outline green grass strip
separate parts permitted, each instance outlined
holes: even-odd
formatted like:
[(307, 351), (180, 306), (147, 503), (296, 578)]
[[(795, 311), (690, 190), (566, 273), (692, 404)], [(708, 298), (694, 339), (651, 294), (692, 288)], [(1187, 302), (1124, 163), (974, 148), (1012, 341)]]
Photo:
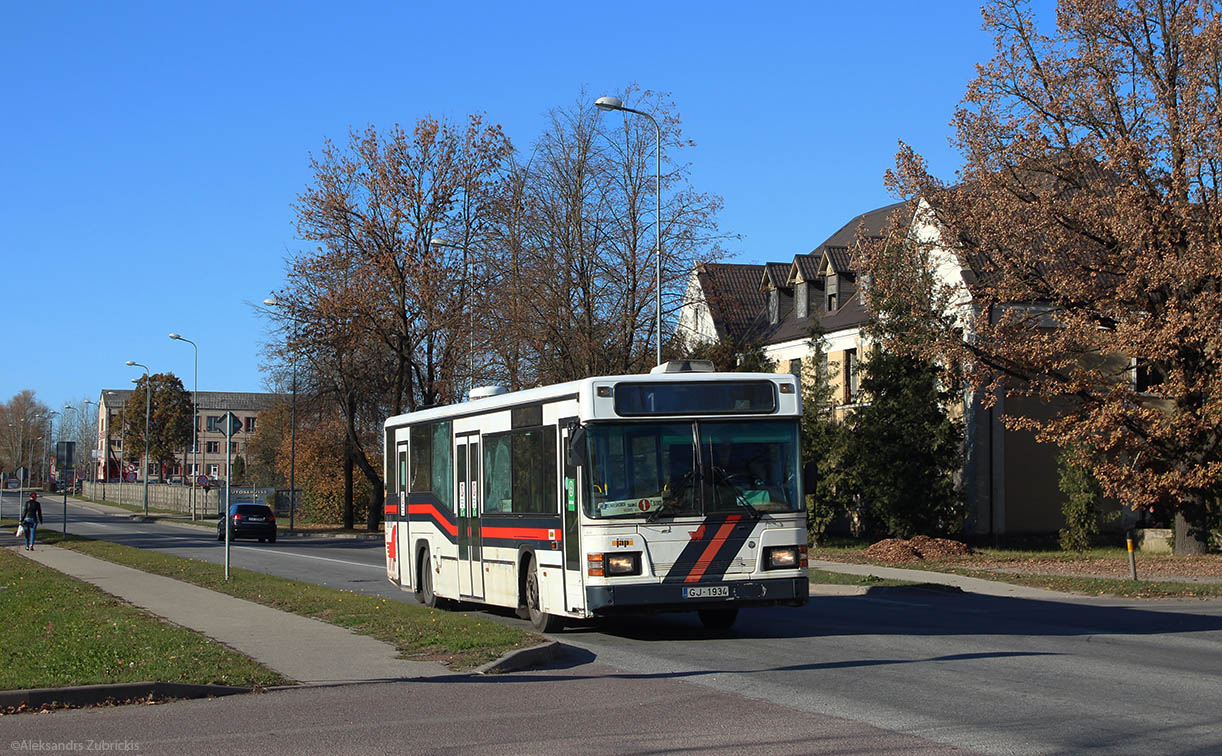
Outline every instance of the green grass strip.
[(930, 565), (924, 569), (1025, 586), (1086, 595), (1152, 599), (1191, 598), (1222, 598), (1222, 585), (1213, 583), (1190, 583), (1179, 581), (1138, 580), (1111, 578), (1090, 577), (977, 570), (946, 566)]
[(458, 671), (474, 668), (514, 649), (528, 647), (543, 642), (542, 637), (479, 615), (425, 608), (421, 606), (231, 567), (229, 581), (224, 580), (224, 566), (69, 534), (65, 540), (58, 531), (49, 533), (41, 528), (36, 532), (40, 540), (155, 574), (179, 580), (284, 611), (325, 621), (392, 644), (405, 659), (438, 662)]
[(7, 549), (0, 549), (0, 617), (4, 617), (4, 663), (0, 667), (0, 690), (148, 681), (251, 686), (282, 685), (289, 681), (251, 659), (199, 633), (166, 622), (127, 604), (91, 585), (44, 566)]
[[(911, 562), (884, 564), (865, 558), (862, 548), (820, 546), (811, 558), (849, 563), (946, 573), (992, 581), (1085, 595), (1153, 599), (1188, 598), (1222, 598), (1222, 584), (1216, 583), (1114, 578), (1031, 573), (998, 569), (983, 569), (966, 567), (946, 562)], [(1027, 551), (1003, 549), (982, 549), (978, 552), (986, 557), (997, 560), (1009, 558), (1034, 558), (1067, 561), (1082, 559), (1083, 554), (1051, 551)], [(1125, 549), (1099, 548), (1084, 552), (1087, 558), (1117, 558), (1118, 554), (1127, 556)]]

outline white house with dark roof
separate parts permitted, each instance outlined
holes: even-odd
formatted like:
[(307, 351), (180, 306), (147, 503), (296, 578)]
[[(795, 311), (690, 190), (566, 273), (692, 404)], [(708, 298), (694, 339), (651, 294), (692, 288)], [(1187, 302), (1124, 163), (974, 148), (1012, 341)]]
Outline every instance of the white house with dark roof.
[[(810, 370), (812, 328), (819, 325), (839, 417), (862, 399), (858, 391), (858, 364), (870, 345), (863, 328), (870, 318), (862, 296), (862, 282), (852, 264), (859, 228), (868, 237), (881, 238), (897, 213), (912, 216), (912, 206), (899, 202), (858, 215), (808, 253), (795, 255), (790, 261), (736, 266), (733, 275), (717, 275), (729, 265), (712, 266), (712, 274), (693, 272), (680, 322), (687, 333), (733, 339), (738, 345), (759, 342), (778, 370), (801, 376)], [(994, 406), (986, 408), (979, 394), (965, 394), (962, 409), (965, 433), (963, 489), (969, 512), (967, 533), (981, 535), (1052, 532), (1065, 524), (1060, 509), (1062, 496), (1057, 487), (1056, 448), (1037, 443), (1030, 432), (1008, 430), (1002, 422), (1003, 413), (1033, 411), (1027, 404), (998, 398)], [(935, 255), (938, 277), (964, 292), (954, 306), (971, 311), (970, 286), (977, 274), (949, 249)], [(927, 202), (919, 201), (915, 216), (901, 219), (912, 236), (937, 243), (939, 231)], [(757, 288), (747, 297), (740, 277), (754, 271)], [(755, 308), (749, 325), (743, 325), (745, 311)]]

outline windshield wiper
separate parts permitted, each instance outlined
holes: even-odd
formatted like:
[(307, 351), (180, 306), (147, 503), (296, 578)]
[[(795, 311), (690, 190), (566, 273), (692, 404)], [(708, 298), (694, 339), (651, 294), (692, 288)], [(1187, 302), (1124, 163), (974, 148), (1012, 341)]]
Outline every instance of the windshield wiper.
[[(753, 519), (757, 521), (762, 518), (762, 513), (751, 504), (745, 497), (745, 493), (731, 478), (723, 469), (717, 467), (713, 467), (714, 476), (719, 479), (719, 483), (714, 483), (713, 490), (714, 497), (719, 499), (718, 488), (718, 484), (723, 484), (734, 490), (735, 504), (747, 510), (751, 515)], [(719, 500), (714, 503), (720, 504)]]

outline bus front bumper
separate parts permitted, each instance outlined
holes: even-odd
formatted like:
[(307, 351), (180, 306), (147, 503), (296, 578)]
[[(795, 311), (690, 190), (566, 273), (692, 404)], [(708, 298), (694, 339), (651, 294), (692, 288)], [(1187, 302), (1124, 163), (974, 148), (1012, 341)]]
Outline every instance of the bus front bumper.
[(693, 583), (631, 584), (587, 587), (587, 610), (597, 615), (621, 613), (687, 611), (717, 607), (731, 608), (781, 605), (800, 606), (807, 603), (809, 595), (809, 579), (804, 577), (754, 580), (733, 580), (714, 583)]

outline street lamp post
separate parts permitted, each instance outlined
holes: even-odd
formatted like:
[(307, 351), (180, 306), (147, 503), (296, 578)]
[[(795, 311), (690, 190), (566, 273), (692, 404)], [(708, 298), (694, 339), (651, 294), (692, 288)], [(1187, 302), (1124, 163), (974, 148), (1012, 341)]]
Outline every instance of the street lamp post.
[[(48, 438), (48, 444), (49, 448), (48, 453), (49, 458), (56, 448), (55, 444), (54, 427), (54, 423), (53, 416), (61, 414), (55, 410), (48, 410), (47, 415), (49, 425)], [(61, 436), (63, 432), (63, 422), (61, 418)]]
[(144, 438), (145, 446), (142, 475), (144, 482), (143, 493), (144, 515), (148, 515), (149, 506), (148, 499), (148, 469), (149, 447), (149, 420), (151, 412), (151, 380), (148, 367), (140, 363), (128, 360), (125, 365), (143, 368), (145, 375), (146, 409)]
[[(91, 400), (85, 400), (84, 404), (86, 409), (85, 410), (85, 414), (88, 415), (88, 407), (92, 405), (97, 406), (97, 404)], [(96, 482), (96, 462), (94, 465), (93, 481)], [(94, 448), (96, 449), (97, 440), (95, 436), (94, 442), (95, 446)], [(96, 431), (97, 422), (93, 423)]]
[(192, 425), (193, 431), (191, 489), (191, 502), (192, 520), (196, 520), (196, 479), (198, 475), (198, 428), (199, 424), (198, 411), (198, 348), (195, 342), (176, 333), (170, 333), (169, 338), (173, 340), (182, 341), (192, 345), (194, 352), (194, 378), (193, 401), (193, 414)]
[(656, 151), (657, 215), (655, 222), (656, 236), (656, 263), (655, 300), (657, 340), (656, 353), (657, 365), (662, 363), (661, 261), (662, 257), (661, 227), (662, 223), (661, 204), (661, 156), (662, 152), (661, 141), (661, 130), (657, 121), (650, 114), (624, 106), (622, 100), (615, 97), (605, 96), (599, 98), (595, 104), (598, 109), (604, 111), (619, 111), (636, 114), (648, 118), (655, 128), (657, 141)]
[[(62, 533), (66, 538), (67, 510), (68, 495), (71, 487), (73, 487), (74, 470), (74, 466), (66, 467), (66, 471), (71, 471), (69, 478), (65, 483), (64, 487), (62, 527)], [(68, 411), (77, 412), (77, 409), (66, 403), (64, 406), (64, 412), (61, 423), (61, 434), (64, 434), (63, 426), (67, 424)], [(65, 441), (69, 440), (65, 436)]]
[[(291, 365), (291, 390), (292, 394), (291, 403), (290, 438), (290, 480), (289, 499), (290, 533), (294, 532), (294, 520), (296, 499), (295, 480), (295, 424), (297, 388), (296, 379), (296, 353), (294, 349)], [(264, 305), (271, 307), (279, 307), (279, 301), (272, 297), (264, 300)], [(290, 314), (289, 318), (294, 324), (294, 336), (296, 332), (296, 320)]]

